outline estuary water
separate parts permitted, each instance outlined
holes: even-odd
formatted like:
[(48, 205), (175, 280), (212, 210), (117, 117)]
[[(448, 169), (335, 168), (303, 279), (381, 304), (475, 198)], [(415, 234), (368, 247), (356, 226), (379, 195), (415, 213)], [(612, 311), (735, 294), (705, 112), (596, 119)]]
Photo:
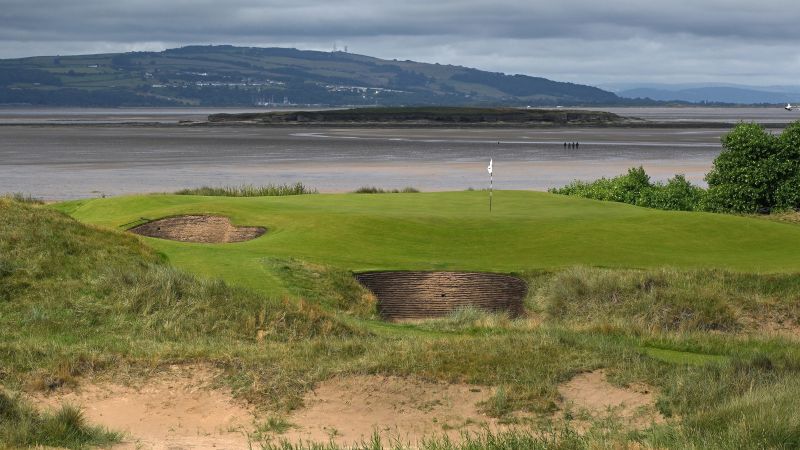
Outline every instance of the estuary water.
[[(654, 179), (664, 180), (680, 172), (699, 185), (721, 148), (720, 138), (728, 129), (684, 127), (664, 128), (587, 128), (503, 129), (257, 127), (188, 126), (180, 122), (204, 120), (209, 113), (247, 110), (175, 109), (44, 109), (0, 109), (0, 192), (20, 192), (52, 200), (152, 192), (169, 192), (186, 187), (300, 182), (324, 192), (347, 192), (366, 185), (387, 188), (415, 187), (423, 191), (479, 189), (489, 184), (486, 166), (490, 157), (494, 159), (494, 188), (541, 190), (561, 186), (575, 179), (586, 180), (623, 173), (630, 167), (643, 166)], [(618, 114), (668, 122), (728, 122), (749, 121), (786, 123), (800, 116), (780, 109), (744, 108), (605, 108)], [(578, 148), (565, 147), (564, 142), (579, 142)]]

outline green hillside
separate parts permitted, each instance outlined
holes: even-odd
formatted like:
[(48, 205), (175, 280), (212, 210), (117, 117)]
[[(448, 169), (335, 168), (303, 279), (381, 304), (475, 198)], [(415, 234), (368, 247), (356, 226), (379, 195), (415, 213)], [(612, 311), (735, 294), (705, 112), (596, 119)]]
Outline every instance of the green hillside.
[(0, 60), (0, 104), (64, 105), (69, 106), (199, 105), (214, 106), (251, 106), (260, 104), (383, 105), (473, 105), (478, 104), (529, 105), (615, 104), (623, 101), (612, 93), (588, 86), (523, 75), (507, 75), (456, 66), (381, 59), (342, 52), (303, 51), (286, 48), (257, 48), (226, 46), (191, 46), (156, 52), (141, 52), (69, 56), (48, 56)]

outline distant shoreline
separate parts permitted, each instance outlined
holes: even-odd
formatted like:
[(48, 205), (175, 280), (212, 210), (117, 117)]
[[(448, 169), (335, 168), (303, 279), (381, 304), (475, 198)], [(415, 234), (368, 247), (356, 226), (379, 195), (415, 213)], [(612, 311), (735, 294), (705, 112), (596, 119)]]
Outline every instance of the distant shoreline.
[[(67, 127), (82, 127), (125, 128), (129, 127), (146, 128), (177, 128), (200, 127), (241, 128), (363, 128), (388, 129), (547, 129), (570, 128), (665, 129), (732, 129), (737, 123), (723, 122), (676, 122), (672, 121), (666, 122), (647, 121), (638, 123), (595, 124), (589, 123), (559, 124), (543, 124), (485, 123), (469, 124), (447, 123), (367, 122), (274, 123), (261, 123), (233, 122), (217, 123), (205, 121), (196, 121), (180, 123), (150, 122), (117, 122), (111, 121), (103, 122), (99, 121), (90, 123), (86, 122), (55, 122), (51, 123), (31, 122), (8, 123), (0, 122), (0, 127), (39, 127), (44, 128)], [(786, 127), (788, 123), (771, 122), (758, 124), (768, 129), (781, 129)]]

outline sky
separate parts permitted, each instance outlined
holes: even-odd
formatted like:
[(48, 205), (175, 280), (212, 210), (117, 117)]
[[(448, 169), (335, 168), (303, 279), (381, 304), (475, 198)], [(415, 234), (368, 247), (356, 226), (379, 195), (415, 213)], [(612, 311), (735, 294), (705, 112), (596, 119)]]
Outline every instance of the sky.
[(800, 1), (796, 0), (512, 0), (222, 0), (0, 0), (0, 58), (165, 49), (192, 44), (222, 44), (326, 50), (347, 46), (350, 52), (384, 58), (453, 64), (506, 73), (519, 73), (597, 86), (636, 85), (648, 83), (734, 83), (759, 86), (800, 84)]

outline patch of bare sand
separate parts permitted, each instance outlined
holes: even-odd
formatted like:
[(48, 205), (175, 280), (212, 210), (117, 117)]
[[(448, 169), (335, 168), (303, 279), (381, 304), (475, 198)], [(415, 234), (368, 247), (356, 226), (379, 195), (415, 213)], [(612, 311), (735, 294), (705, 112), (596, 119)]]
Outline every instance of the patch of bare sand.
[(432, 383), (409, 378), (376, 376), (348, 376), (323, 382), (316, 389), (305, 396), (305, 407), (290, 416), (289, 421), (295, 426), (284, 434), (274, 437), (292, 442), (306, 441), (327, 442), (331, 439), (337, 443), (347, 445), (370, 439), (374, 432), (378, 431), (384, 439), (398, 439), (404, 443), (415, 444), (425, 437), (448, 435), (451, 439), (458, 440), (461, 432), (478, 432), (486, 427), (495, 431), (504, 428), (497, 421), (479, 412), (476, 404), (489, 398), (492, 394), (491, 388), (460, 384)]
[(796, 340), (800, 339), (800, 326), (794, 320), (785, 318), (766, 317), (749, 317), (742, 320), (746, 328), (752, 330), (753, 334), (764, 337), (778, 337), (792, 340)]
[(125, 433), (124, 442), (117, 448), (156, 449), (239, 449), (248, 447), (247, 433), (253, 429), (254, 415), (252, 409), (234, 399), (229, 391), (212, 386), (215, 371), (203, 366), (174, 366), (168, 371), (157, 375), (136, 386), (129, 386), (106, 382), (94, 383), (82, 383), (76, 390), (60, 391), (47, 395), (36, 395), (33, 399), (34, 403), (47, 408), (55, 408), (64, 403), (80, 406), (90, 423)]
[(664, 418), (655, 408), (655, 402), (657, 394), (656, 389), (641, 383), (635, 383), (626, 388), (617, 387), (609, 383), (606, 378), (606, 372), (602, 369), (577, 375), (569, 381), (560, 385), (558, 390), (563, 400), (561, 415), (566, 411), (570, 411), (573, 416), (578, 419), (577, 426), (582, 427), (588, 426), (589, 418), (600, 419), (611, 417), (618, 418), (625, 424), (633, 428), (645, 428), (653, 423), (663, 422)]
[(228, 243), (248, 241), (263, 235), (267, 230), (261, 227), (234, 226), (228, 217), (205, 215), (183, 215), (154, 220), (132, 228), (128, 231), (145, 236), (184, 242), (209, 243)]

